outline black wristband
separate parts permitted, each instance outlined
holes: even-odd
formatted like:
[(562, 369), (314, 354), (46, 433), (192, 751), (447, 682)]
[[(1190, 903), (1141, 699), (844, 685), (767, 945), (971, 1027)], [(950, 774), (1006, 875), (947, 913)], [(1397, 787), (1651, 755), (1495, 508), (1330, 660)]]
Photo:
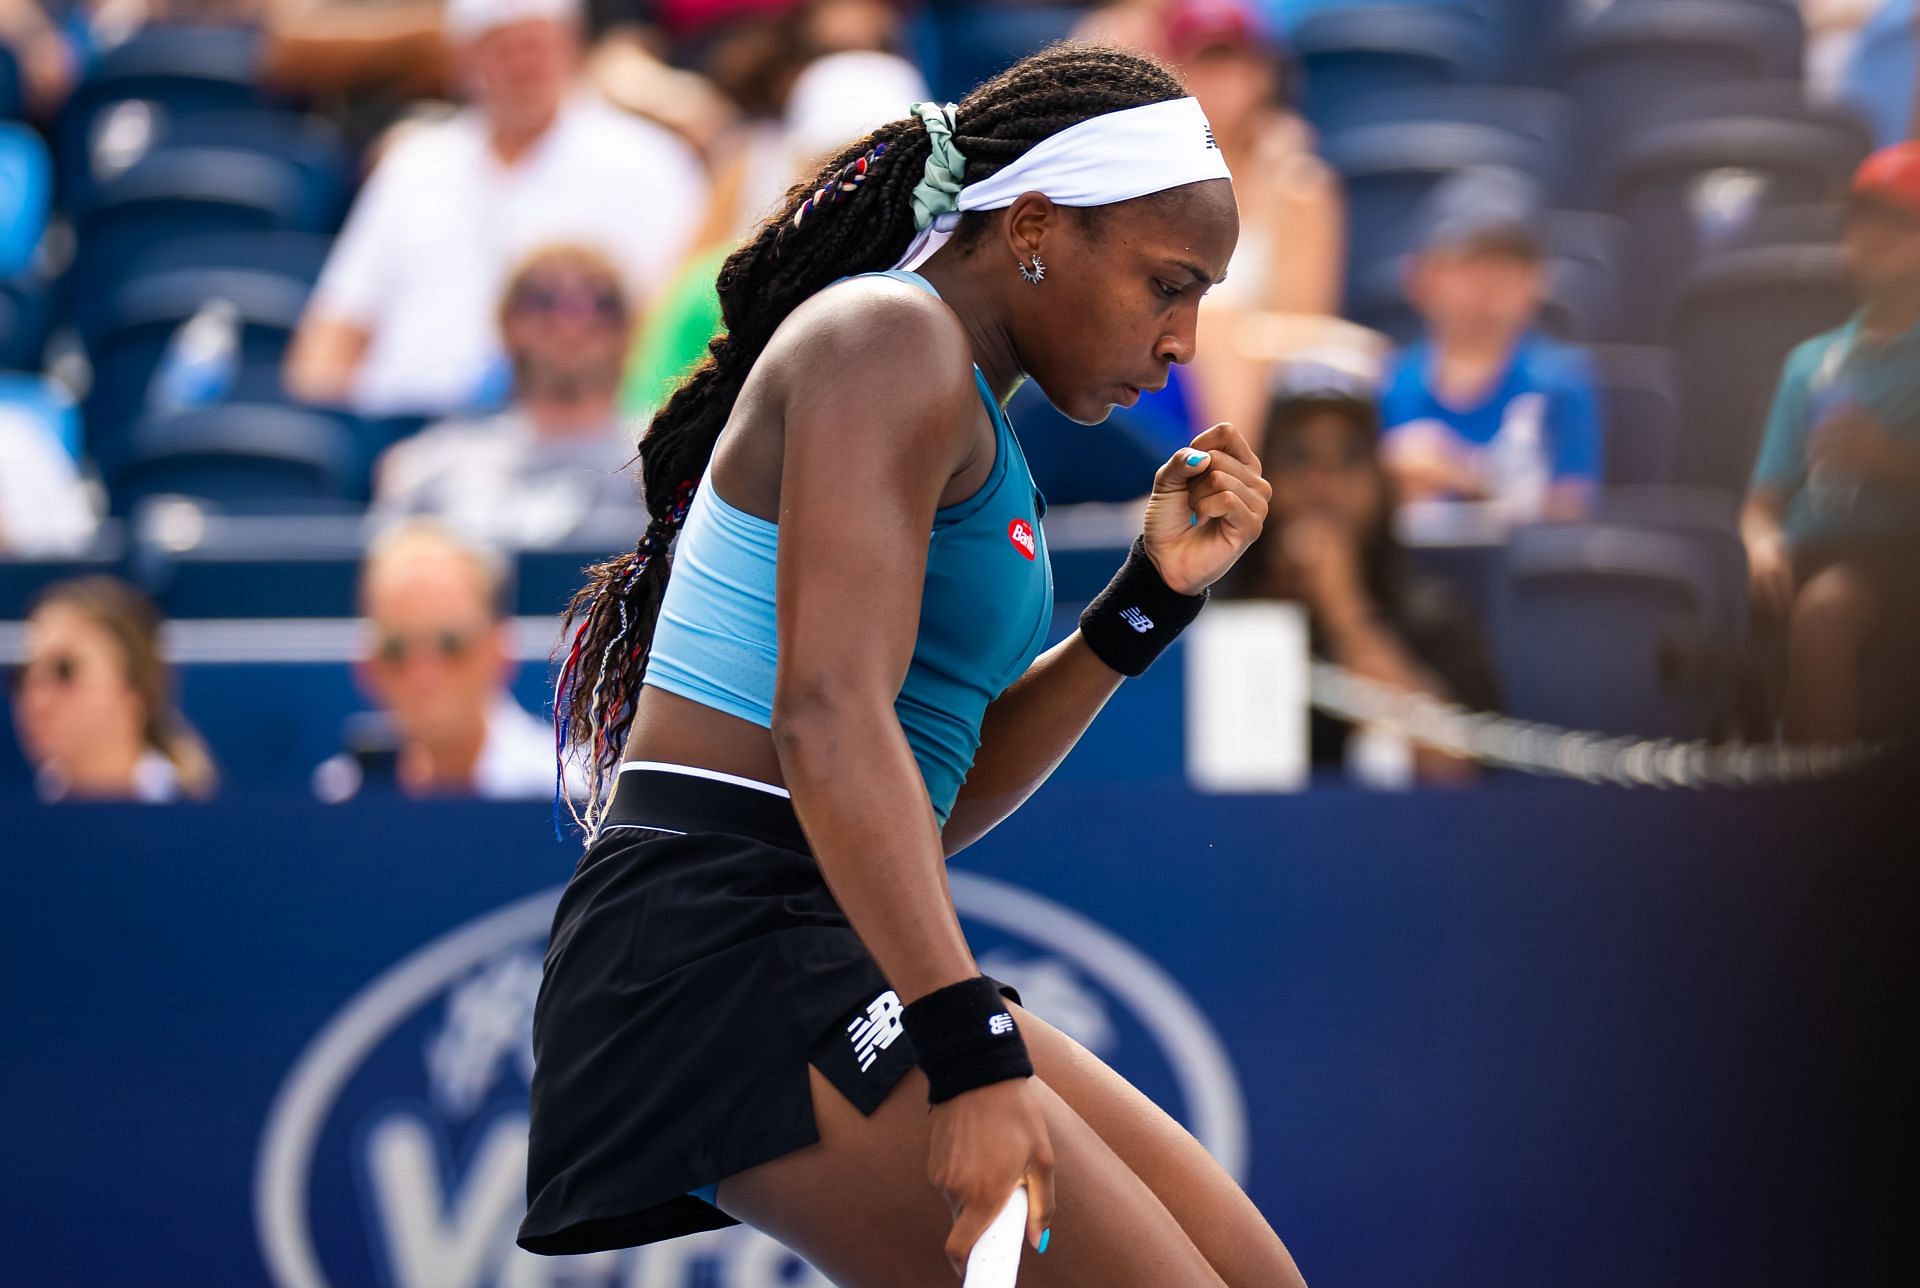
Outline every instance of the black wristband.
[(975, 1088), (1034, 1074), (1028, 1053), (1006, 1001), (988, 977), (978, 976), (938, 989), (906, 1006), (901, 1020), (929, 1083), (929, 1102), (937, 1105)]
[(1147, 554), (1143, 537), (1136, 539), (1124, 564), (1109, 584), (1084, 610), (1079, 621), (1083, 639), (1098, 658), (1123, 676), (1138, 676), (1194, 620), (1208, 599), (1205, 591), (1196, 596), (1183, 595), (1168, 587)]

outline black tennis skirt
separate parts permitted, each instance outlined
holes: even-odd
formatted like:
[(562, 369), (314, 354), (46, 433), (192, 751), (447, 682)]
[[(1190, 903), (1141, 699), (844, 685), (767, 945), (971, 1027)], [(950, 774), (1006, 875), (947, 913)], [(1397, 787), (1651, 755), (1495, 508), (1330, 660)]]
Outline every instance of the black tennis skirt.
[(697, 1194), (725, 1178), (818, 1141), (806, 1066), (813, 1065), (862, 1113), (871, 1114), (917, 1061), (900, 1023), (900, 1002), (828, 890), (784, 792), (698, 770), (651, 767), (623, 770), (601, 835), (582, 857), (556, 909), (534, 1020), (527, 1212), (517, 1242), (536, 1254), (571, 1254), (639, 1245), (738, 1223)]

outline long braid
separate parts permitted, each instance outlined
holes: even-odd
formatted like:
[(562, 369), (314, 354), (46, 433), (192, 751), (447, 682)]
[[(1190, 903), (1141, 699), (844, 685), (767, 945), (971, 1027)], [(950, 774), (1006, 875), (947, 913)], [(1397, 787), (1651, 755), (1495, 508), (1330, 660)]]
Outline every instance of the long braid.
[[(900, 258), (915, 235), (911, 195), (924, 173), (932, 142), (918, 118), (890, 122), (828, 160), (814, 177), (790, 190), (780, 210), (724, 261), (717, 278), (723, 330), (708, 345), (707, 356), (656, 412), (638, 451), (651, 520), (636, 549), (593, 566), (566, 611), (565, 658), (555, 694), (556, 745), (560, 755), (583, 754), (589, 781), (586, 808), (573, 816), (591, 834), (599, 821), (622, 753), (671, 568), (671, 547), (744, 381), (777, 328), (803, 301), (839, 277), (888, 268)], [(979, 182), (1017, 159), (1037, 142), (1091, 117), (1179, 97), (1185, 92), (1173, 73), (1154, 59), (1117, 49), (1063, 42), (1023, 60), (973, 91), (957, 106), (954, 142), (967, 161), (966, 182)], [(957, 243), (963, 245), (989, 222), (982, 214), (963, 218)]]

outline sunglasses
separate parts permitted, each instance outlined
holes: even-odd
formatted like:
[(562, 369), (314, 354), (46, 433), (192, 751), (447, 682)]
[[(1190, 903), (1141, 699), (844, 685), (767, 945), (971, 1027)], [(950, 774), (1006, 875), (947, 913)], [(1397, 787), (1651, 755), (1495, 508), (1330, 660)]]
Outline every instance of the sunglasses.
[(405, 664), (410, 657), (422, 650), (444, 662), (455, 662), (463, 659), (474, 649), (479, 631), (444, 628), (414, 636), (396, 632), (382, 634), (376, 646), (376, 657), (382, 664), (396, 668)]
[(619, 293), (611, 286), (566, 285), (534, 283), (516, 288), (508, 298), (508, 311), (515, 313), (535, 313), (573, 317), (592, 316), (603, 323), (618, 324), (625, 320), (625, 304)]
[(22, 691), (37, 681), (58, 688), (68, 688), (74, 684), (81, 670), (79, 660), (70, 653), (57, 653), (13, 667), (10, 679), (12, 689), (16, 692)]

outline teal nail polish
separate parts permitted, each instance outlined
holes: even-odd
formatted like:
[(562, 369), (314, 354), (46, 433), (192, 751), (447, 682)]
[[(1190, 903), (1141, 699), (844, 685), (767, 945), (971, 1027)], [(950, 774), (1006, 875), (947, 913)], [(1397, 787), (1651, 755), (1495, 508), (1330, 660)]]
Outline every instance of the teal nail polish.
[(1188, 467), (1193, 468), (1202, 465), (1207, 459), (1206, 454), (1201, 452), (1196, 451), (1188, 454), (1185, 462)]
[(1037, 1252), (1044, 1255), (1048, 1249), (1050, 1241), (1050, 1227), (1044, 1229), (1037, 1246)]

